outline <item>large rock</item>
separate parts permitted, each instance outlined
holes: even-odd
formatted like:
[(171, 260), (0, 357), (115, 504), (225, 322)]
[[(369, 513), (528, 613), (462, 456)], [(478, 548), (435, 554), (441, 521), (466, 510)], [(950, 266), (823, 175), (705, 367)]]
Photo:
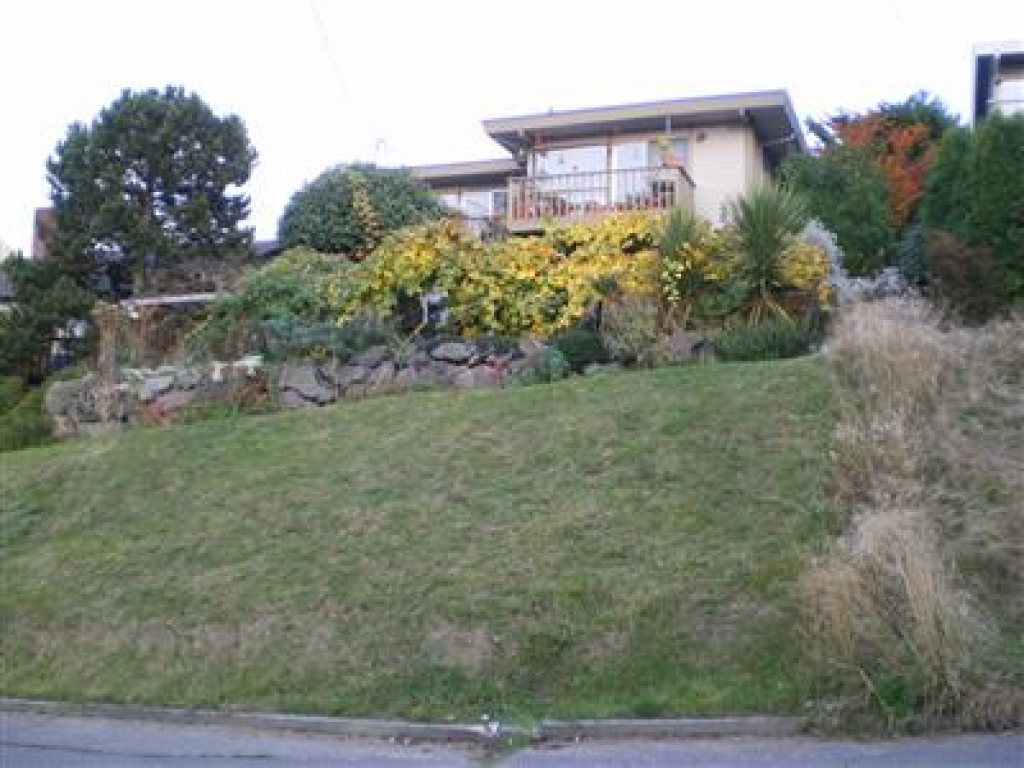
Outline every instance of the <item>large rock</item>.
[(368, 368), (375, 368), (383, 362), (389, 359), (391, 355), (389, 349), (385, 346), (380, 345), (371, 347), (364, 351), (357, 354), (351, 359), (350, 364)]
[(431, 351), (431, 357), (435, 360), (455, 364), (463, 364), (469, 362), (476, 354), (476, 350), (474, 346), (470, 344), (461, 342), (445, 342), (440, 344)]
[(490, 366), (483, 365), (464, 369), (455, 374), (452, 380), (453, 386), (457, 389), (490, 388), (499, 388), (502, 384), (502, 375), (499, 370)]
[(404, 391), (415, 390), (419, 386), (420, 378), (419, 371), (415, 368), (410, 366), (397, 371), (393, 384), (395, 391)]
[(170, 414), (181, 410), (193, 404), (196, 400), (199, 394), (195, 389), (187, 390), (180, 390), (176, 389), (165, 393), (153, 400), (150, 406), (163, 414)]
[(172, 369), (162, 369), (158, 371), (142, 371), (142, 379), (138, 390), (140, 399), (145, 403), (149, 403), (171, 390), (176, 385), (176, 372)]
[(362, 386), (366, 383), (370, 376), (372, 369), (366, 366), (350, 363), (340, 368), (336, 376), (336, 383), (340, 392), (348, 394), (357, 388), (361, 390)]
[(391, 361), (383, 361), (372, 371), (367, 380), (366, 385), (366, 393), (383, 394), (394, 390), (394, 385), (396, 374), (396, 367)]
[(334, 385), (318, 367), (312, 364), (296, 364), (283, 366), (278, 379), (278, 388), (283, 391), (293, 391), (305, 400), (319, 404), (324, 404), (334, 401), (337, 397), (337, 391)]

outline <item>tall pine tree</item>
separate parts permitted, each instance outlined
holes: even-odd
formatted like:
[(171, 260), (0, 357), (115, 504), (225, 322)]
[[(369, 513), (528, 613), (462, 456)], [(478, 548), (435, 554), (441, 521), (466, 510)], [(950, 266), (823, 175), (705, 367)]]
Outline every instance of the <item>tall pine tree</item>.
[(137, 294), (150, 290), (152, 269), (191, 257), (220, 258), (243, 252), (251, 242), (251, 231), (241, 226), (249, 213), (249, 198), (239, 190), (247, 182), (256, 156), (241, 120), (236, 116), (218, 117), (198, 96), (170, 86), (162, 92), (152, 89), (137, 93), (126, 90), (89, 125), (74, 123), (47, 164), (56, 226), (50, 248), (66, 273), (100, 293), (118, 297), (130, 291)]

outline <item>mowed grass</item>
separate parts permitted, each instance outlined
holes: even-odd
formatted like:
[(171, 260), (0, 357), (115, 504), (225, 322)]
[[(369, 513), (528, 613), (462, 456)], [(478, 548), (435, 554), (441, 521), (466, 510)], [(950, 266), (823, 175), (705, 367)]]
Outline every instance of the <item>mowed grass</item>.
[(637, 716), (799, 711), (811, 681), (799, 649), (795, 580), (829, 532), (827, 444), (833, 423), (827, 378), (819, 359), (705, 366), (606, 376), (498, 392), (430, 393), (378, 399), (324, 409), (132, 431), (120, 436), (0, 456), (2, 692), (9, 696), (424, 718)]

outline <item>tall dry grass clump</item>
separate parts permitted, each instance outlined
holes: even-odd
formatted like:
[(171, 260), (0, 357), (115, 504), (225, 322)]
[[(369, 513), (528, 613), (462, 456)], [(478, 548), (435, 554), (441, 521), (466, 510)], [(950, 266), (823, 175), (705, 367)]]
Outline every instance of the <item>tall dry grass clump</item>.
[(801, 581), (814, 654), (848, 710), (881, 711), (892, 726), (922, 715), (986, 725), (1005, 725), (1021, 721), (1020, 668), (1000, 657), (1013, 642), (1005, 639), (1024, 628), (1024, 372), (1024, 322), (1018, 319), (971, 330), (944, 327), (932, 308), (918, 300), (892, 299), (852, 305), (838, 318), (828, 348), (840, 415), (835, 442), (836, 490), (841, 532), (832, 549), (809, 568)]

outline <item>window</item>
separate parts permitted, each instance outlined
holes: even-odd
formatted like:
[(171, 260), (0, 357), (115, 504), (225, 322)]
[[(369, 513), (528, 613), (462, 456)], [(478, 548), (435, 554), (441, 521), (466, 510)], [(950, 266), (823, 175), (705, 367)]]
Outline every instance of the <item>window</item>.
[(500, 189), (495, 189), (491, 191), (491, 216), (503, 217), (507, 215), (508, 207), (508, 191), (505, 187)]
[(607, 147), (603, 145), (592, 145), (545, 151), (537, 151), (536, 156), (536, 171), (535, 175), (539, 177), (592, 172), (605, 172), (607, 168)]

